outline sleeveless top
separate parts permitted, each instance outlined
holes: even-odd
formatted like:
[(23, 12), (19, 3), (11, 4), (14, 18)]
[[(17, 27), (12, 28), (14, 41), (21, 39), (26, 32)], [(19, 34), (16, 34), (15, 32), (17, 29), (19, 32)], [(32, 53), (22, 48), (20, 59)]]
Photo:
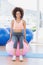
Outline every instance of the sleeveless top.
[(24, 29), (22, 19), (20, 22), (16, 22), (16, 20), (14, 20), (13, 29), (20, 29), (20, 30)]

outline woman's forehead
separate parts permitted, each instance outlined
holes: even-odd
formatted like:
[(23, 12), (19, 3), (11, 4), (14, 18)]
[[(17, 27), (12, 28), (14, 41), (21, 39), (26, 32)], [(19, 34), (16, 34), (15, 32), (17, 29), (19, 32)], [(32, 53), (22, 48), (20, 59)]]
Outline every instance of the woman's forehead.
[(15, 12), (18, 13), (20, 13), (20, 11)]

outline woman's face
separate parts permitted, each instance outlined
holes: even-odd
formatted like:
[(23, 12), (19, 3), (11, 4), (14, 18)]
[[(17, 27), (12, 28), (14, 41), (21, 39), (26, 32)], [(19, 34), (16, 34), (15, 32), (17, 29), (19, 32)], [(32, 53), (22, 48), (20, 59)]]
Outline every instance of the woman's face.
[(21, 18), (21, 14), (18, 10), (16, 13), (16, 18)]

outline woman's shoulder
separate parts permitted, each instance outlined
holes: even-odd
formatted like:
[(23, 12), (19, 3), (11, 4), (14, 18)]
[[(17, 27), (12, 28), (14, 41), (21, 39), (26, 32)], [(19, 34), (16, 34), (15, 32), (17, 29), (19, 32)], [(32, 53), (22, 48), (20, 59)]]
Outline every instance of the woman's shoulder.
[(22, 22), (25, 22), (24, 18), (23, 20), (22, 18)]
[(14, 20), (16, 19), (12, 19), (12, 22), (16, 21)]
[(23, 19), (22, 22), (25, 23), (27, 22)]
[(11, 24), (14, 24), (14, 19), (12, 19)]
[(12, 23), (16, 22), (15, 21), (15, 19), (12, 19)]

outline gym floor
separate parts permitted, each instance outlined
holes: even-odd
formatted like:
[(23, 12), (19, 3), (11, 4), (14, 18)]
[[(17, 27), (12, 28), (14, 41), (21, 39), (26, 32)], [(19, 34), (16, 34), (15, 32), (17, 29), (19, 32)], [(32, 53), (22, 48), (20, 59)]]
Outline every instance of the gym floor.
[[(13, 64), (18, 65), (16, 64), (21, 65), (43, 65), (43, 58), (24, 58), (24, 61), (22, 62), (20, 62), (18, 56), (17, 59), (14, 63), (14, 61), (12, 61), (12, 57), (10, 56), (0, 56), (0, 65), (15, 65)], [(0, 51), (5, 51), (5, 46), (0, 46)], [(43, 46), (38, 46), (38, 48), (41, 52), (42, 53)], [(32, 51), (36, 51), (34, 50), (36, 49), (33, 50), (32, 48)], [(34, 48), (34, 47), (33, 46), (33, 48)], [(40, 48), (41, 48), (41, 49), (40, 50)], [(33, 53), (34, 53), (35, 52), (33, 52)]]

